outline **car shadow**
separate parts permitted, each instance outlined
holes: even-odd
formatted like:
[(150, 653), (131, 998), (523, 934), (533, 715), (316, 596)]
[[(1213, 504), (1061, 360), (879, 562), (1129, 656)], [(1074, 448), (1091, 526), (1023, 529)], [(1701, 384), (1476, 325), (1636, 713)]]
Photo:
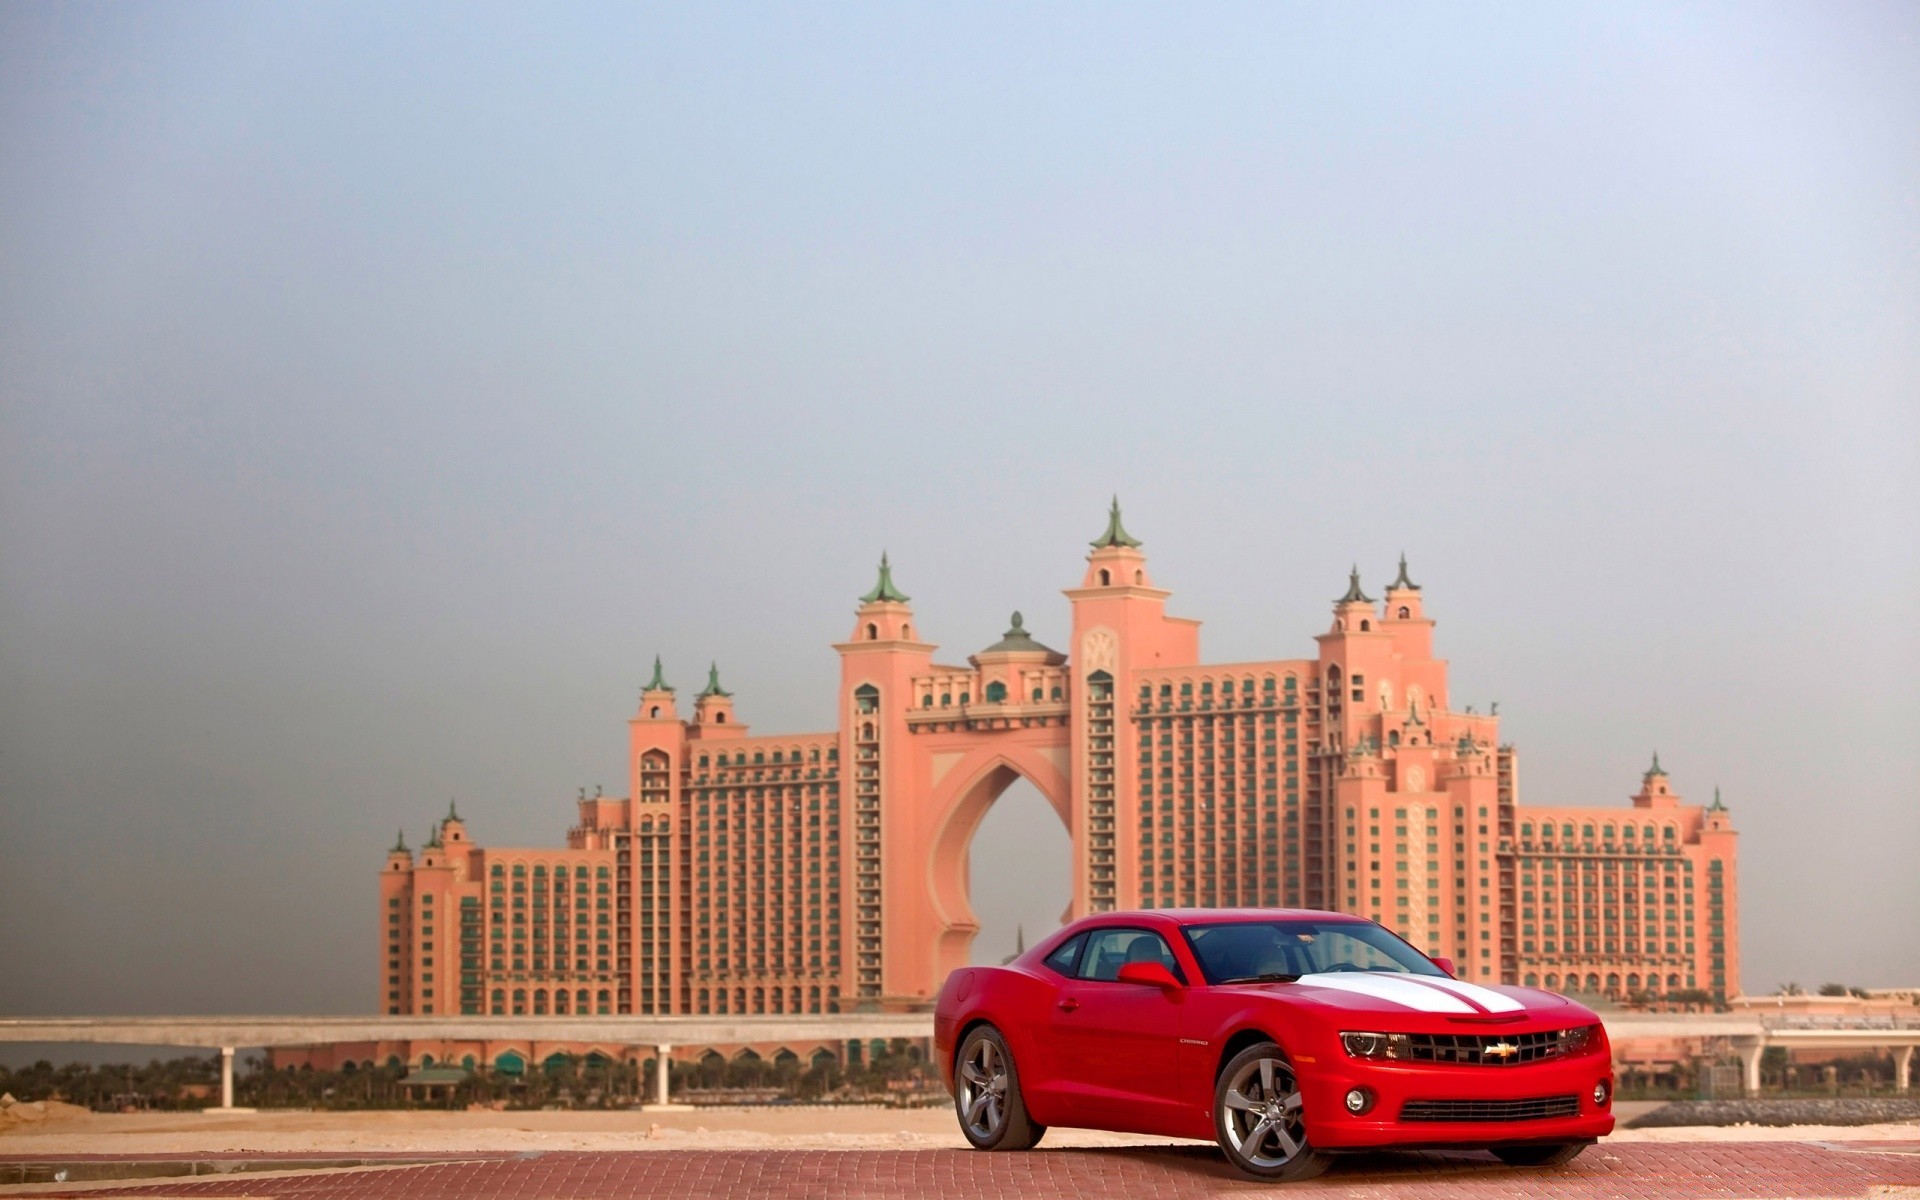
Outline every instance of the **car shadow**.
[[(1529, 1168), (1518, 1168), (1502, 1163), (1489, 1152), (1470, 1150), (1384, 1150), (1338, 1154), (1323, 1178), (1330, 1183), (1427, 1179), (1438, 1176), (1447, 1178), (1506, 1177), (1529, 1173)], [(1066, 1147), (1049, 1152), (1062, 1155), (1084, 1155), (1112, 1162), (1129, 1162), (1145, 1167), (1176, 1171), (1183, 1175), (1258, 1186), (1263, 1185), (1238, 1173), (1215, 1146), (1171, 1144), (1163, 1146), (1096, 1147)]]

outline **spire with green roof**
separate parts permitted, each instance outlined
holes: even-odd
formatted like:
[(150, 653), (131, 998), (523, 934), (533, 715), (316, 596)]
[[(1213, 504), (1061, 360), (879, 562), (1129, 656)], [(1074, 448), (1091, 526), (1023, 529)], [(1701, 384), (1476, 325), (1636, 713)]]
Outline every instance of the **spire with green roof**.
[(424, 849), (438, 849), (442, 846), (438, 824), (433, 824), (430, 828), (429, 838), (425, 844)]
[(1727, 811), (1726, 807), (1722, 801), (1720, 788), (1717, 784), (1714, 789), (1713, 800), (1708, 810), (1710, 812), (1723, 812)]
[(450, 798), (449, 809), (446, 820), (453, 821), (457, 821), (461, 820), (457, 811), (455, 800)]
[(1357, 564), (1355, 564), (1350, 573), (1350, 583), (1347, 592), (1335, 602), (1338, 603), (1351, 603), (1358, 602), (1371, 603), (1372, 599), (1362, 592)]
[(396, 842), (389, 853), (403, 853), (410, 854), (411, 852), (404, 839), (404, 831), (402, 828), (397, 835)]
[(1411, 581), (1408, 572), (1407, 560), (1403, 551), (1399, 559), (1399, 573), (1393, 582), (1388, 585), (1389, 590), (1420, 590), (1420, 585)]
[(730, 697), (731, 693), (723, 689), (720, 684), (717, 668), (717, 662), (712, 662), (710, 666), (709, 678), (706, 687), (699, 693), (699, 697)]
[(862, 603), (888, 602), (901, 603), (908, 602), (910, 598), (899, 590), (892, 580), (888, 555), (884, 550), (880, 562), (877, 582), (871, 590), (860, 597)]
[(1100, 538), (1092, 542), (1091, 546), (1095, 549), (1122, 547), (1127, 548), (1138, 548), (1143, 544), (1137, 539), (1129, 535), (1122, 524), (1121, 512), (1116, 493), (1111, 502), (1108, 526)]
[(1034, 639), (1024, 626), (1023, 615), (1016, 610), (1011, 616), (1010, 626), (1005, 632), (1001, 640), (983, 650), (981, 654), (1008, 652), (1023, 653), (1056, 653)]
[(1651, 765), (1646, 773), (1647, 777), (1659, 776), (1663, 777), (1667, 774), (1661, 766), (1657, 750), (1653, 752)]
[(646, 685), (644, 691), (660, 691), (671, 692), (675, 690), (664, 678), (661, 657), (656, 653), (653, 665), (652, 677)]

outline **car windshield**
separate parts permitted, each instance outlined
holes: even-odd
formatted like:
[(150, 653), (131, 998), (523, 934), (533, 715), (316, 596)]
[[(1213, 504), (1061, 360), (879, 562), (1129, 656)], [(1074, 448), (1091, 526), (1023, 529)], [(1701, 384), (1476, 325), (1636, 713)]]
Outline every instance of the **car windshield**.
[(1443, 977), (1444, 973), (1407, 943), (1379, 925), (1362, 921), (1279, 920), (1184, 926), (1183, 931), (1209, 984), (1290, 980), (1312, 973), (1349, 971), (1399, 973)]

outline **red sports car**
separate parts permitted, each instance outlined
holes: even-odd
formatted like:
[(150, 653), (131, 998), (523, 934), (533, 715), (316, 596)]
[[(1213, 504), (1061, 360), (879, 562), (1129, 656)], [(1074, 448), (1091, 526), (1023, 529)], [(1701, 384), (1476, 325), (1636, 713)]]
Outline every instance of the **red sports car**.
[(1382, 1147), (1479, 1147), (1516, 1166), (1566, 1163), (1613, 1127), (1611, 1060), (1606, 1034), (1594, 1012), (1552, 992), (1456, 981), (1446, 960), (1431, 960), (1381, 925), (1349, 915), (1305, 910), (1180, 910), (1104, 914), (1079, 920), (1004, 966), (960, 968), (947, 979), (936, 1006), (935, 1042), (965, 1137), (978, 1149), (1032, 1148), (1051, 1124), (1215, 1140), (1240, 1171), (1265, 1180), (1307, 1179), (1325, 1169), (1333, 1152)]

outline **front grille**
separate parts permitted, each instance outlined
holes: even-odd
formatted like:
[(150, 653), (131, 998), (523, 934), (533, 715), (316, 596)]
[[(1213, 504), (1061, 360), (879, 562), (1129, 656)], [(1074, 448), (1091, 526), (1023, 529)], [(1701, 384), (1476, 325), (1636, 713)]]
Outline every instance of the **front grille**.
[(1467, 1034), (1410, 1034), (1410, 1057), (1412, 1061), (1495, 1066), (1510, 1066), (1540, 1061), (1560, 1056), (1562, 1031), (1556, 1031), (1495, 1035)]
[(1578, 1096), (1568, 1095), (1514, 1100), (1412, 1100), (1405, 1102), (1401, 1110), (1401, 1120), (1409, 1122), (1497, 1122), (1536, 1120), (1579, 1115)]

